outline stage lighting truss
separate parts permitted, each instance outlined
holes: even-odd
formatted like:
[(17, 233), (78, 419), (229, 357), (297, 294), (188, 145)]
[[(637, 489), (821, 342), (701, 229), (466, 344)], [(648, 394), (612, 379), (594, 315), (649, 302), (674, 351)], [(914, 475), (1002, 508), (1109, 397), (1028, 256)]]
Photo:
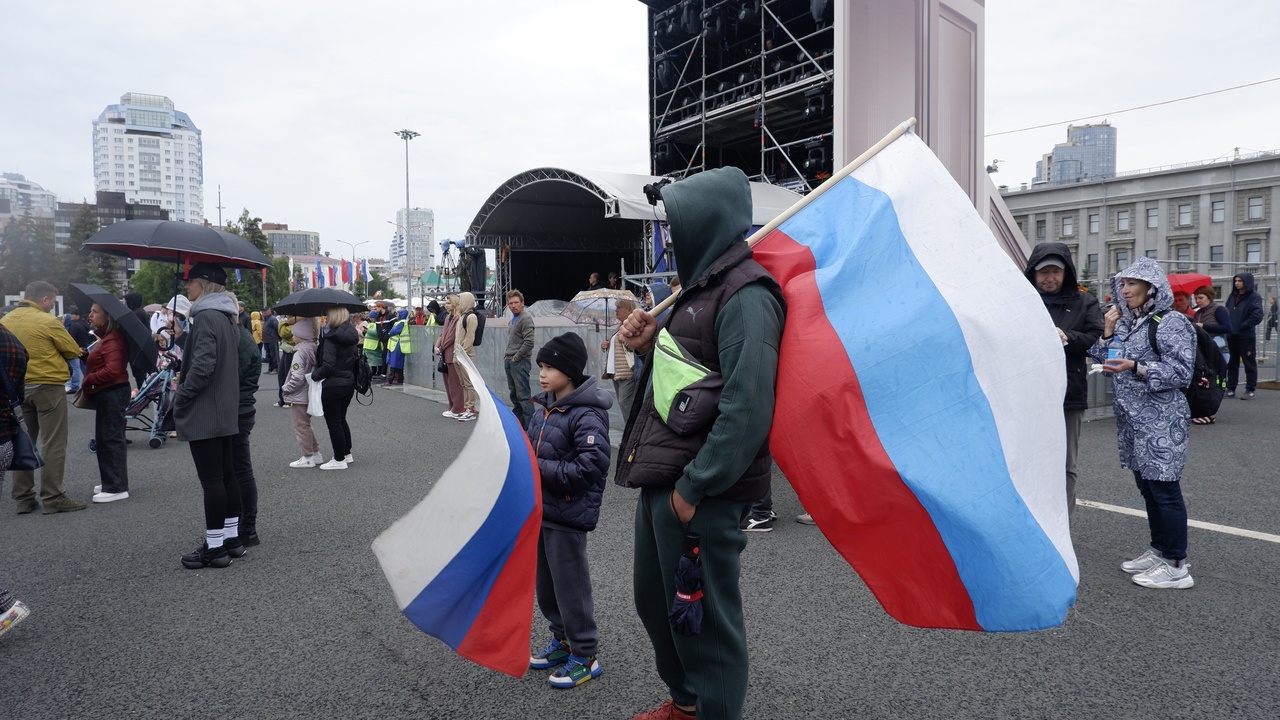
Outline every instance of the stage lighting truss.
[(826, 0), (678, 0), (669, 4), (651, 3), (650, 21), (652, 173), (680, 177), (712, 167), (739, 165), (754, 179), (806, 189), (831, 161), (829, 142), (822, 157), (801, 152), (804, 143), (831, 134), (834, 57), (833, 3)]

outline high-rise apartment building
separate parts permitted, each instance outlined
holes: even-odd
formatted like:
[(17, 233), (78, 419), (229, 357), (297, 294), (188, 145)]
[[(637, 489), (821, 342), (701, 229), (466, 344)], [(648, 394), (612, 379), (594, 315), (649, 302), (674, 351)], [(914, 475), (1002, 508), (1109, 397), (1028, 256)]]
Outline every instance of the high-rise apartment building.
[(124, 192), (127, 202), (154, 206), (167, 211), (172, 219), (196, 223), (203, 223), (203, 169), (201, 132), (186, 113), (178, 111), (168, 97), (138, 93), (125, 93), (117, 105), (108, 105), (93, 124), (94, 170), (97, 191)]
[(1111, 178), (1116, 174), (1117, 129), (1105, 123), (1068, 126), (1068, 141), (1057, 145), (1036, 164), (1036, 177), (1033, 184), (1059, 185)]
[(434, 211), (427, 208), (414, 208), (409, 211), (407, 219), (405, 209), (397, 210), (396, 221), (397, 230), (391, 244), (389, 256), (391, 273), (406, 276), (416, 277), (432, 266), (434, 244)]

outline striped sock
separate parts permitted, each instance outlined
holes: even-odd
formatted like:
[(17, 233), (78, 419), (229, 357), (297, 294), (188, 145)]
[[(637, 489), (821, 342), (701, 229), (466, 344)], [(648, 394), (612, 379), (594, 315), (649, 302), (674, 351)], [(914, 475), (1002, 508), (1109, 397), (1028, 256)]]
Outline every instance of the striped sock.
[(209, 549), (213, 549), (221, 547), (224, 542), (224, 530), (220, 529), (206, 529), (206, 543)]
[(225, 538), (229, 539), (238, 537), (238, 524), (239, 520), (238, 516), (233, 518), (226, 518), (224, 521), (224, 534)]

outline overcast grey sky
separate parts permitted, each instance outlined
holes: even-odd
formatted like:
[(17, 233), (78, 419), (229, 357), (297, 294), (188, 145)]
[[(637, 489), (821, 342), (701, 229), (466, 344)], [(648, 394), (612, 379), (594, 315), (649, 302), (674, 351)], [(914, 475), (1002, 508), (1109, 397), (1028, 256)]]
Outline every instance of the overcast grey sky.
[[(392, 133), (405, 126), (423, 134), (410, 142), (411, 203), (436, 210), (437, 238), (461, 238), (485, 198), (512, 175), (535, 166), (647, 173), (646, 43), (645, 6), (637, 0), (497, 0), (462, 2), (378, 0), (363, 3), (289, 0), (192, 3), (0, 0), (5, 25), (0, 50), (6, 81), (0, 100), (0, 171), (20, 172), (71, 202), (93, 197), (91, 122), (126, 91), (167, 95), (203, 131), (207, 217), (216, 222), (219, 184), (226, 219), (246, 208), (263, 219), (321, 233), (323, 247), (337, 255), (350, 253), (337, 239), (364, 244), (358, 254), (385, 257), (395, 213), (404, 203), (404, 142)], [(1280, 5), (1269, 0), (1165, 1), (1074, 0), (1070, 2), (987, 0), (986, 129), (990, 133), (1101, 113), (1280, 76), (1273, 41)], [(1236, 146), (1249, 150), (1280, 148), (1280, 82), (1202, 99), (1108, 117), (1119, 130), (1119, 169), (1134, 169), (1216, 157)], [(1065, 138), (1065, 125), (988, 139), (984, 157), (1002, 159), (996, 183), (1014, 186), (1031, 178), (1035, 160)]]

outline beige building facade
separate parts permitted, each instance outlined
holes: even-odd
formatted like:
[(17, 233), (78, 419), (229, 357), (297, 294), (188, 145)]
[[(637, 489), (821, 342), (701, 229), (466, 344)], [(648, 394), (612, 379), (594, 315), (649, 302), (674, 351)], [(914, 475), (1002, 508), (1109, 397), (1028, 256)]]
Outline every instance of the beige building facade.
[(1209, 275), (1220, 294), (1230, 287), (1232, 277), (1239, 272), (1254, 273), (1260, 295), (1276, 295), (1276, 272), (1280, 251), (1273, 232), (1274, 200), (1280, 187), (1280, 150), (1240, 155), (1229, 160), (1209, 161), (1147, 171), (1123, 173), (1103, 181), (1003, 191), (1003, 197), (1019, 229), (1031, 244), (1051, 241), (1065, 243), (1072, 251), (1083, 282), (1108, 278), (1142, 255), (1156, 259), (1167, 272), (1193, 272)]

